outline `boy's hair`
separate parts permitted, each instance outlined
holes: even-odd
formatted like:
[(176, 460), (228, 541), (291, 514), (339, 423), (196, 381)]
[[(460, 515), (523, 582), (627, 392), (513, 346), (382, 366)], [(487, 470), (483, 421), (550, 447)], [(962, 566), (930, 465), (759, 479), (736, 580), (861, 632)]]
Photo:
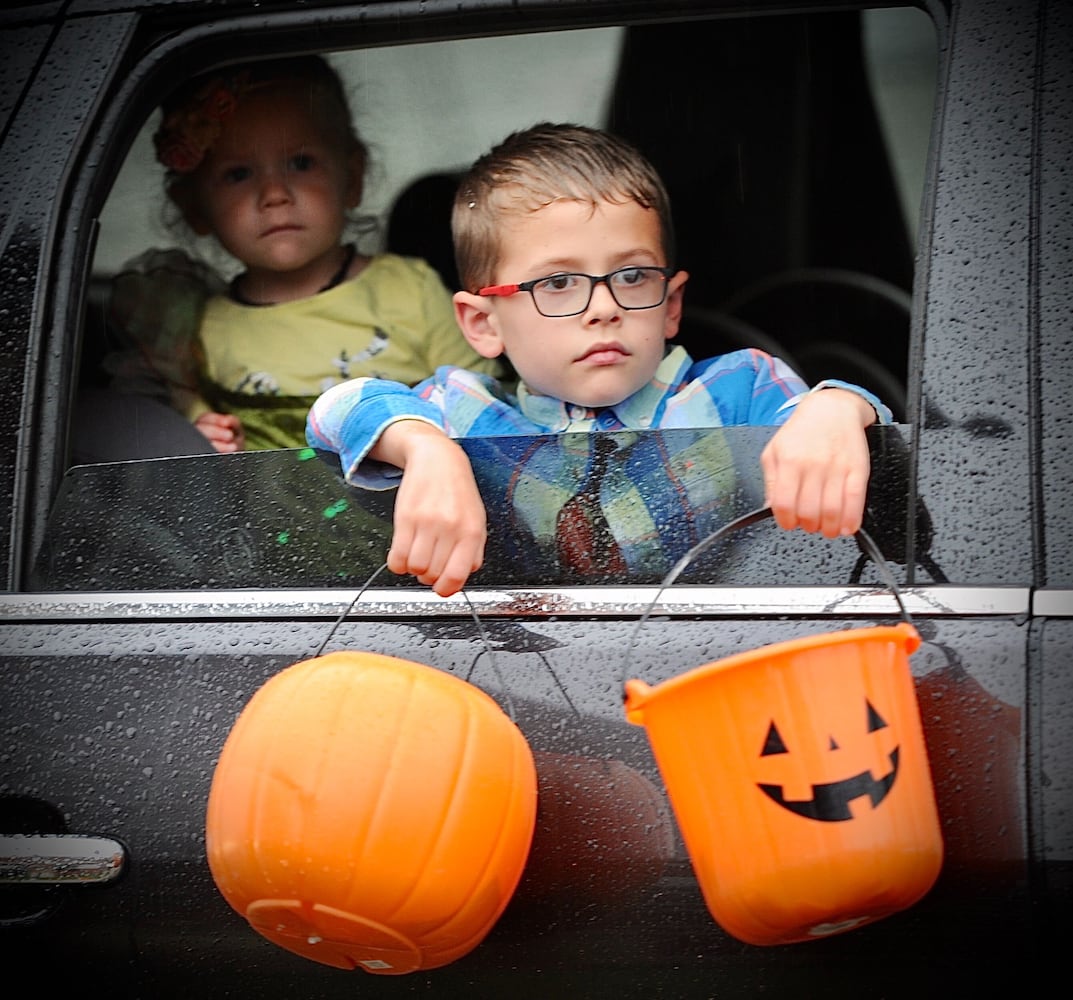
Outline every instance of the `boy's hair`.
[(337, 137), (345, 157), (358, 152), (364, 165), (367, 151), (353, 124), (350, 107), (339, 75), (322, 56), (310, 55), (249, 62), (193, 78), (173, 93), (162, 104), (162, 123), (153, 137), (158, 159), (166, 168), (169, 184), (196, 170), (221, 133), (228, 118), (247, 93), (283, 81), (308, 90), (310, 111), (328, 136)]
[(505, 214), (528, 214), (559, 200), (573, 200), (596, 205), (601, 202), (624, 203), (633, 202), (657, 212), (666, 264), (673, 264), (674, 240), (668, 195), (655, 169), (633, 146), (606, 131), (579, 125), (542, 123), (514, 133), (477, 160), (460, 182), (453, 207), (452, 230), (458, 272), (463, 288), (471, 292), (496, 282), (495, 268), (499, 260), (499, 227)]

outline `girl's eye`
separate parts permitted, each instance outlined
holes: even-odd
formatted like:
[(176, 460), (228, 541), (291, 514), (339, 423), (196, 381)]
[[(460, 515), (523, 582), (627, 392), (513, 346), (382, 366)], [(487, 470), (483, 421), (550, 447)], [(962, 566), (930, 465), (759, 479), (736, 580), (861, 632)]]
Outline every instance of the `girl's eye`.
[(310, 170), (313, 166), (315, 161), (312, 155), (307, 153), (299, 153), (290, 158), (290, 168), (297, 172), (304, 172)]
[(224, 171), (223, 178), (226, 184), (237, 184), (247, 179), (251, 176), (252, 172), (249, 167), (241, 166), (233, 166)]

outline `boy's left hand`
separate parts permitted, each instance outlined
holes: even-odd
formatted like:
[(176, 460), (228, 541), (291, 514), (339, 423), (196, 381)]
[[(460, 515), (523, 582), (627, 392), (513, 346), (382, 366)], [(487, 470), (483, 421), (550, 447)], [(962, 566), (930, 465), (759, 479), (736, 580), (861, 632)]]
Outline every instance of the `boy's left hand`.
[(839, 388), (830, 388), (808, 394), (798, 404), (793, 414), (771, 439), (761, 455), (767, 505), (779, 527), (788, 530), (799, 527), (808, 532), (820, 531), (827, 538), (854, 534), (861, 526), (870, 469), (869, 453), (864, 428), (875, 422), (876, 415), (872, 407), (858, 394)]

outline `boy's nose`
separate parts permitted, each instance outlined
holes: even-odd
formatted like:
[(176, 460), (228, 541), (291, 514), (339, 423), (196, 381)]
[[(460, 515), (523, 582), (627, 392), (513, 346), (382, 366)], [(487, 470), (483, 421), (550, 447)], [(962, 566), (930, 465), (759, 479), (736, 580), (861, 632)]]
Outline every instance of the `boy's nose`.
[(619, 318), (621, 312), (621, 308), (612, 294), (606, 282), (596, 282), (593, 286), (590, 301), (585, 313), (586, 322), (607, 322)]

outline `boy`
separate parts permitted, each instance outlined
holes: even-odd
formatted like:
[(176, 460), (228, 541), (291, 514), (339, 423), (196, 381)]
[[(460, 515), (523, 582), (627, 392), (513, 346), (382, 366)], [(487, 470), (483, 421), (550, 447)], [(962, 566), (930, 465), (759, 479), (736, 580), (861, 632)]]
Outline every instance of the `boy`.
[(820, 531), (827, 537), (855, 533), (861, 522), (870, 466), (864, 427), (892, 419), (886, 407), (863, 389), (830, 380), (810, 390), (784, 363), (757, 350), (743, 350), (695, 364), (680, 347), (664, 351), (679, 325), (686, 273), (668, 266), (674, 255), (669, 203), (659, 176), (636, 150), (607, 132), (577, 126), (544, 124), (514, 134), (477, 161), (459, 186), (451, 223), (463, 291), (454, 295), (455, 316), (467, 341), (484, 358), (507, 357), (520, 378), (516, 395), (486, 376), (447, 366), (412, 389), (383, 380), (356, 379), (330, 389), (314, 404), (306, 426), (310, 445), (338, 452), (349, 483), (381, 487), (402, 469), (394, 515), (394, 535), (386, 564), (395, 574), (409, 573), (444, 597), (458, 591), (483, 561), (487, 517), (467, 458), (452, 438), (630, 428), (781, 425), (761, 455), (767, 501), (780, 528)]

